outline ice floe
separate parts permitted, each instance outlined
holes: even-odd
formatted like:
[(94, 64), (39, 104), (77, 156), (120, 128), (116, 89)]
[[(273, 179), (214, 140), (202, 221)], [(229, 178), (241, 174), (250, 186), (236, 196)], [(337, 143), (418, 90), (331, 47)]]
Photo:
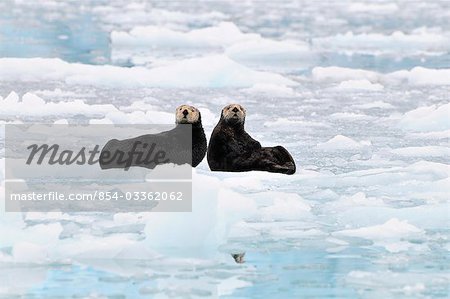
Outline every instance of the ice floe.
[(351, 12), (359, 13), (363, 12), (370, 13), (391, 13), (397, 11), (399, 8), (397, 4), (395, 3), (370, 3), (360, 2), (356, 2), (354, 3), (353, 3), (348, 6), (348, 10)]
[(448, 104), (427, 106), (418, 108), (405, 113), (399, 120), (399, 126), (406, 130), (418, 132), (441, 131), (450, 130), (450, 103)]
[[(450, 85), (450, 69), (431, 69), (420, 67), (415, 67), (410, 70), (403, 70), (385, 74), (379, 73), (372, 71), (332, 66), (333, 67), (314, 67), (312, 70), (312, 80), (320, 82), (342, 82), (352, 80), (359, 80), (361, 85), (361, 80), (366, 80), (373, 85), (377, 83), (385, 85), (395, 85), (404, 83), (412, 85)], [(366, 86), (369, 84), (364, 81)]]
[(351, 138), (348, 137), (343, 135), (337, 135), (325, 142), (317, 145), (317, 148), (321, 150), (333, 151), (346, 150), (357, 150), (369, 147), (371, 146), (371, 142), (369, 141), (356, 141)]
[(236, 25), (230, 22), (222, 22), (216, 26), (197, 29), (186, 32), (182, 32), (156, 26), (138, 27), (133, 28), (130, 32), (112, 31), (111, 34), (112, 47), (129, 47), (133, 48), (142, 47), (150, 49), (165, 48), (194, 48), (217, 47), (224, 47), (249, 39), (254, 39), (260, 36), (256, 34), (248, 34), (242, 33)]
[(347, 90), (351, 89), (358, 90), (363, 90), (376, 91), (383, 90), (384, 86), (378, 83), (372, 83), (366, 79), (361, 79), (363, 80), (349, 80), (341, 82), (336, 88), (338, 89)]
[(391, 104), (383, 101), (372, 101), (372, 102), (361, 104), (354, 105), (353, 107), (360, 109), (371, 109), (375, 108), (386, 109), (390, 109), (395, 107)]
[[(164, 50), (182, 50), (184, 56), (197, 56), (208, 50), (221, 53), (240, 63), (249, 63), (259, 68), (266, 68), (270, 66), (284, 64), (294, 64), (299, 67), (303, 65), (310, 65), (316, 56), (311, 50), (309, 45), (303, 42), (286, 40), (280, 41), (264, 38), (259, 34), (242, 32), (233, 22), (222, 22), (214, 26), (195, 29), (188, 31), (180, 31), (158, 26), (135, 27), (128, 32), (122, 31), (112, 31), (111, 38), (113, 51), (112, 56), (115, 61), (131, 61), (135, 64), (144, 64), (148, 62), (155, 62), (165, 57)], [(161, 56), (158, 60), (155, 56)]]
[(163, 87), (170, 88), (207, 87), (211, 88), (232, 87), (248, 87), (259, 84), (297, 85), (294, 81), (275, 73), (256, 71), (237, 63), (224, 55), (213, 55), (204, 57), (188, 59), (177, 61), (165, 66), (148, 69), (141, 67), (129, 68), (103, 65), (99, 66), (74, 63), (69, 63), (59, 59), (33, 58), (29, 59), (13, 58), (0, 58), (0, 79), (4, 81), (62, 81), (68, 84), (90, 85), (127, 88), (140, 87)]
[(407, 157), (450, 157), (450, 149), (449, 147), (439, 146), (424, 146), (420, 147), (407, 147), (392, 149), (391, 152), (397, 155)]
[(446, 35), (439, 32), (429, 31), (425, 28), (419, 28), (409, 33), (405, 33), (400, 31), (396, 31), (389, 35), (378, 33), (367, 33), (355, 34), (351, 32), (334, 36), (313, 39), (313, 44), (315, 48), (319, 48), (328, 51), (335, 51), (350, 54), (356, 53), (363, 54), (385, 54), (402, 53), (399, 55), (412, 55), (427, 54), (431, 55), (442, 54), (446, 52), (450, 44), (450, 38)]
[(256, 84), (249, 88), (243, 89), (242, 90), (243, 92), (251, 94), (261, 94), (269, 96), (280, 97), (293, 97), (298, 95), (294, 90), (293, 88), (287, 86), (272, 84)]
[(410, 249), (415, 245), (403, 240), (415, 239), (423, 237), (424, 231), (410, 224), (406, 221), (403, 221), (393, 218), (383, 224), (339, 231), (333, 233), (333, 236), (340, 237), (344, 236), (349, 237), (357, 237), (371, 240), (377, 245), (385, 247), (389, 252), (398, 252)]

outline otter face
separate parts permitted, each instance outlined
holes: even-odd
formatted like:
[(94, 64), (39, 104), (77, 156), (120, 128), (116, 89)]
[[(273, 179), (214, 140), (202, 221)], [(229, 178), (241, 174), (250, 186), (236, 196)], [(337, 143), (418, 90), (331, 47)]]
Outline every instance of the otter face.
[(200, 119), (200, 113), (198, 109), (192, 106), (186, 105), (182, 105), (176, 108), (176, 123), (179, 124), (192, 124), (198, 122)]
[(226, 122), (231, 124), (244, 123), (246, 115), (246, 111), (241, 105), (237, 104), (229, 104), (222, 109), (222, 114), (223, 118)]

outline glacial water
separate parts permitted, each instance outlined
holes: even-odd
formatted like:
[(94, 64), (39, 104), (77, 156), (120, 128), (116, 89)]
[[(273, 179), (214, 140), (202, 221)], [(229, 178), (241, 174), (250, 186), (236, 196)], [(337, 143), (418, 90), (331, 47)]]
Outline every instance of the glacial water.
[[(0, 213), (0, 298), (187, 298), (210, 297), (237, 298), (448, 298), (450, 281), (449, 266), (450, 122), (450, 4), (446, 1), (321, 1), (185, 1), (5, 1), (0, 2), (0, 123), (24, 122), (61, 123), (173, 123), (173, 109), (184, 102), (199, 107), (208, 139), (223, 106), (236, 101), (247, 108), (246, 130), (264, 145), (283, 145), (291, 152), (297, 163), (297, 174), (288, 176), (265, 173), (211, 173), (205, 159), (193, 173), (193, 213), (4, 213)], [(245, 264), (235, 264), (229, 253), (245, 250)], [(2, 179), (5, 159), (0, 159)], [(4, 201), (4, 181), (0, 193)]]

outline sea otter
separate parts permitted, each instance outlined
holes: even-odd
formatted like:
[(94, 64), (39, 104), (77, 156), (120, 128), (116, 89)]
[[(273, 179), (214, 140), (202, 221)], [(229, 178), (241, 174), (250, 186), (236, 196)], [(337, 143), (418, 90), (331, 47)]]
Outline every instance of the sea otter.
[(230, 104), (223, 108), (219, 122), (214, 129), (211, 136), (208, 148), (207, 159), (209, 166), (212, 171), (220, 171), (239, 172), (256, 170), (287, 174), (294, 174), (296, 170), (295, 162), (287, 150), (283, 146), (267, 147), (262, 147), (260, 143), (254, 139), (245, 131), (244, 126), (246, 111), (240, 104)]
[[(102, 169), (119, 168), (127, 169), (132, 166), (138, 166), (152, 169), (160, 164), (173, 163), (178, 165), (189, 164), (195, 167), (201, 162), (206, 154), (207, 144), (206, 137), (202, 126), (201, 115), (198, 109), (192, 106), (186, 105), (182, 105), (176, 108), (176, 126), (174, 129), (156, 134), (148, 134), (124, 140), (113, 139), (107, 142), (100, 154), (99, 164)], [(192, 130), (192, 135), (186, 133), (186, 125), (190, 123)], [(192, 137), (192, 143), (188, 138)], [(191, 144), (192, 148), (187, 147)]]

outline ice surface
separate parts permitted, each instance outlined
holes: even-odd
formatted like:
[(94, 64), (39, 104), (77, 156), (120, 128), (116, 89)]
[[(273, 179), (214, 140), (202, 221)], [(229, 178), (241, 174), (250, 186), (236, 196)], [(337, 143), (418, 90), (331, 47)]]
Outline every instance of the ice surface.
[(392, 13), (398, 10), (399, 8), (397, 4), (395, 3), (365, 3), (358, 2), (351, 4), (347, 7), (350, 12), (355, 12), (355, 13), (359, 12), (374, 13)]
[(446, 104), (429, 106), (424, 107), (420, 107), (404, 114), (401, 118), (399, 124), (403, 129), (414, 131), (442, 131), (450, 129), (450, 123), (449, 119), (450, 113), (450, 103)]
[[(153, 297), (224, 297), (341, 298), (448, 298), (448, 260), (450, 172), (449, 165), (449, 46), (448, 6), (445, 1), (415, 3), (396, 1), (386, 3), (334, 1), (240, 2), (162, 2), (122, 1), (80, 3), (51, 0), (39, 4), (32, 1), (0, 1), (0, 33), (3, 42), (0, 51), (0, 57), (0, 199), (4, 202), (4, 124), (37, 122), (66, 124), (81, 121), (92, 123), (174, 123), (173, 108), (184, 103), (199, 107), (208, 139), (223, 106), (234, 101), (247, 107), (246, 130), (264, 145), (283, 145), (292, 153), (297, 165), (297, 174), (290, 176), (258, 172), (240, 173), (209, 172), (206, 159), (193, 171), (193, 213), (5, 213), (2, 204), (0, 216), (0, 274), (0, 297), (117, 297), (125, 293), (134, 298)], [(245, 264), (236, 264), (229, 254), (246, 251)]]
[(135, 27), (129, 32), (123, 32), (111, 31), (111, 40), (113, 47), (126, 47), (135, 48), (139, 47), (152, 48), (194, 48), (217, 47), (225, 47), (240, 42), (244, 40), (261, 38), (255, 34), (246, 34), (241, 32), (235, 24), (228, 22), (221, 22), (216, 26), (197, 29), (187, 32), (183, 32), (172, 30), (162, 27), (153, 26), (147, 27)]
[(371, 83), (370, 81), (363, 79), (365, 80), (350, 80), (341, 82), (337, 87), (337, 89), (341, 89), (345, 90), (347, 89), (368, 90), (372, 90), (374, 91), (381, 90), (384, 88), (382, 84), (376, 83)]
[(377, 33), (368, 33), (357, 34), (350, 32), (330, 37), (326, 37), (313, 39), (313, 45), (318, 48), (326, 49), (327, 51), (340, 52), (351, 54), (355, 53), (380, 55), (385, 54), (402, 53), (399, 55), (416, 55), (420, 54), (435, 55), (446, 51), (450, 43), (450, 38), (441, 32), (435, 32), (427, 30), (427, 28), (418, 28), (409, 33), (405, 33), (400, 31), (396, 31), (388, 35)]
[(316, 67), (311, 71), (315, 81), (341, 82), (350, 80), (357, 81), (360, 85), (363, 81), (366, 86), (368, 80), (370, 84), (379, 82), (387, 84), (395, 84), (408, 83), (412, 85), (450, 85), (450, 69), (429, 69), (420, 67), (416, 67), (410, 70), (402, 70), (386, 74), (376, 73), (376, 72), (359, 69), (354, 69), (338, 67)]
[(356, 150), (371, 146), (371, 141), (361, 141), (359, 142), (352, 139), (348, 137), (341, 135), (336, 135), (336, 136), (329, 140), (323, 143), (318, 144), (317, 147), (318, 149), (325, 150), (337, 151), (342, 150)]
[(139, 87), (185, 87), (207, 87), (211, 88), (230, 87), (248, 87), (258, 83), (265, 84), (296, 85), (295, 82), (278, 74), (253, 70), (237, 63), (223, 55), (213, 55), (204, 57), (188, 59), (177, 61), (165, 66), (148, 69), (141, 67), (130, 68), (111, 66), (98, 66), (75, 63), (68, 63), (59, 59), (48, 59), (34, 58), (30, 59), (0, 58), (0, 79), (4, 81), (12, 81), (19, 80), (36, 82), (37, 81), (62, 81), (68, 84), (95, 85), (107, 87), (120, 87), (124, 88)]

